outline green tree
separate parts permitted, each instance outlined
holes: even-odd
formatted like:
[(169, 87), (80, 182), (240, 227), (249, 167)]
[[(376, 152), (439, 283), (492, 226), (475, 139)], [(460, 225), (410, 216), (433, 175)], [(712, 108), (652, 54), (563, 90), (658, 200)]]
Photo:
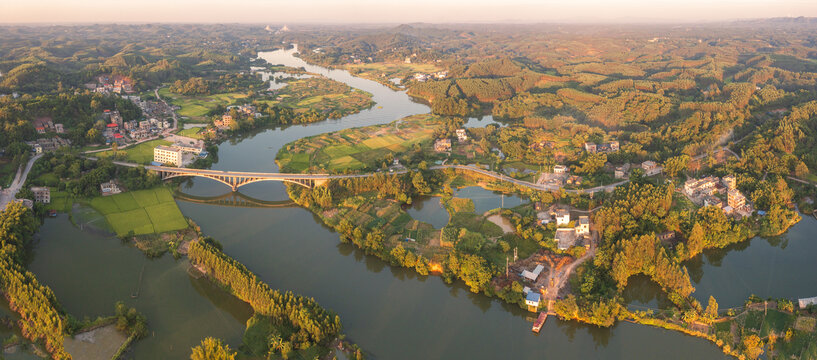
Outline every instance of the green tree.
[(745, 337), (743, 340), (744, 351), (749, 359), (756, 359), (763, 354), (763, 342), (758, 335), (754, 334)]
[(675, 177), (682, 173), (687, 167), (690, 157), (686, 154), (668, 158), (665, 162), (664, 167), (664, 172), (671, 177)]
[(190, 360), (234, 360), (237, 354), (235, 352), (231, 351), (228, 345), (222, 343), (221, 339), (217, 339), (210, 337), (206, 337), (201, 343), (201, 344), (193, 348), (190, 356)]
[(718, 304), (716, 300), (713, 296), (710, 296), (708, 301), (708, 305), (705, 311), (705, 313), (706, 317), (710, 320), (714, 320), (718, 318)]

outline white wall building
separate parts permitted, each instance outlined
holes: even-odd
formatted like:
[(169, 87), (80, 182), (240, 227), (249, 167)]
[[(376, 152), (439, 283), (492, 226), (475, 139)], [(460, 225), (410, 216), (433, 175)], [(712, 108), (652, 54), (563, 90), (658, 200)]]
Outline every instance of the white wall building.
[(181, 166), (183, 159), (183, 151), (178, 148), (159, 145), (154, 148), (154, 160), (152, 161), (162, 164), (172, 164), (175, 166)]

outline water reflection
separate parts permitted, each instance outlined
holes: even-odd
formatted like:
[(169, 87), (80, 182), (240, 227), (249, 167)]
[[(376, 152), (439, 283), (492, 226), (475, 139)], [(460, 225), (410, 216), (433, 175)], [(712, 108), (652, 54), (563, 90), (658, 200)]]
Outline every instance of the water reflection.
[(814, 254), (817, 254), (817, 243), (813, 234), (817, 233), (817, 220), (805, 215), (802, 220), (788, 231), (785, 235), (767, 238), (757, 237), (751, 240), (720, 249), (707, 250), (701, 255), (684, 263), (696, 288), (695, 297), (705, 303), (710, 295), (714, 296), (722, 307), (740, 306), (752, 293), (762, 298), (771, 297), (797, 298), (808, 297), (817, 295), (817, 276), (797, 276), (796, 274), (817, 274), (817, 264), (814, 260)]
[(247, 195), (241, 192), (231, 192), (216, 196), (199, 196), (187, 194), (177, 190), (174, 194), (174, 198), (179, 201), (221, 206), (260, 208), (273, 208), (290, 207), (299, 206), (290, 200), (273, 201), (261, 200)]
[(450, 216), (447, 210), (442, 206), (440, 197), (422, 197), (412, 202), (411, 206), (407, 207), (406, 211), (413, 219), (431, 224), (436, 229), (441, 229), (448, 224)]

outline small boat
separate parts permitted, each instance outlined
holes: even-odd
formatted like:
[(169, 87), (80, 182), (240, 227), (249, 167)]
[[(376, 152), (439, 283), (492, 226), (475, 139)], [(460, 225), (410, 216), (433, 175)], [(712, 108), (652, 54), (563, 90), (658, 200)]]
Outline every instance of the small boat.
[(538, 333), (545, 322), (547, 318), (547, 312), (543, 311), (541, 312), (540, 312), (538, 317), (534, 322), (532, 329), (533, 332)]

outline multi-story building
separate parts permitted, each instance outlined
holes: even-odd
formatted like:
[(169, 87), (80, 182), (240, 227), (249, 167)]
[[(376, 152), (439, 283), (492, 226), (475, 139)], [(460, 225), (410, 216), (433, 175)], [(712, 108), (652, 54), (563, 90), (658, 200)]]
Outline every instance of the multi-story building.
[(468, 140), (468, 137), (465, 129), (457, 129), (456, 131), (456, 135), (458, 139), (459, 142), (464, 142)]
[(32, 187), (31, 190), (34, 195), (34, 200), (39, 203), (48, 204), (50, 203), (50, 189), (47, 187)]
[(570, 221), (570, 214), (568, 210), (564, 209), (559, 209), (556, 211), (555, 218), (557, 227), (558, 226), (564, 225), (568, 225)]
[(689, 196), (704, 195), (711, 195), (713, 194), (718, 183), (718, 178), (714, 176), (710, 176), (705, 178), (699, 179), (691, 179), (687, 180), (684, 184), (684, 193)]
[(216, 119), (214, 122), (214, 126), (220, 129), (224, 129), (229, 128), (232, 126), (234, 120), (232, 116), (228, 114), (224, 114), (221, 119), (221, 120)]
[(112, 124), (116, 124), (118, 127), (122, 128), (124, 123), (123, 119), (121, 115), (118, 111), (111, 111), (110, 114), (110, 121)]
[(588, 235), (590, 232), (590, 221), (588, 216), (580, 216), (578, 220), (578, 223), (575, 229), (577, 235)]
[(721, 180), (724, 186), (731, 190), (736, 188), (736, 179), (735, 175), (726, 175), (728, 176), (724, 176)]
[(181, 166), (183, 159), (183, 151), (178, 148), (160, 145), (154, 148), (154, 162), (162, 164), (171, 164), (175, 166)]
[(727, 201), (729, 206), (736, 210), (742, 208), (746, 203), (746, 199), (744, 195), (740, 191), (736, 189), (730, 189), (727, 194)]

